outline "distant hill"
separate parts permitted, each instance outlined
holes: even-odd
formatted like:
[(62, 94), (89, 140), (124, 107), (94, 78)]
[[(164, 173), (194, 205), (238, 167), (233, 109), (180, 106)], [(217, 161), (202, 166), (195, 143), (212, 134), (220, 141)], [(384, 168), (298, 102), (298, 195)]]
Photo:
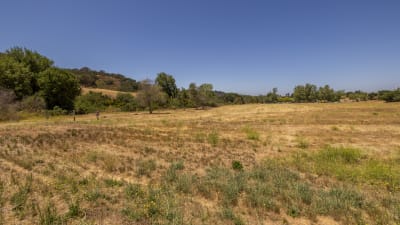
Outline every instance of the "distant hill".
[(100, 70), (101, 71), (92, 70), (87, 67), (83, 67), (79, 69), (64, 69), (76, 75), (78, 78), (81, 86), (85, 87), (94, 88), (105, 89), (117, 91), (129, 92), (133, 92), (138, 90), (139, 83), (135, 80), (127, 77), (121, 74), (110, 73)]
[(136, 96), (136, 93), (130, 92), (117, 91), (108, 89), (103, 89), (87, 87), (82, 87), (82, 94), (86, 94), (90, 92), (94, 92), (101, 93), (115, 99), (118, 94), (121, 93), (128, 93), (132, 95), (132, 96)]

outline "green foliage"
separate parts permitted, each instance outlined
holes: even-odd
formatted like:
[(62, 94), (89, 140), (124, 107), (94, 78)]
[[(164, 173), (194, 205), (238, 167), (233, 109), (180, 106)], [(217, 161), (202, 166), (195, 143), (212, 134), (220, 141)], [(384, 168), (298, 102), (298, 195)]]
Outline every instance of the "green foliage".
[(121, 111), (131, 112), (132, 111), (136, 111), (138, 107), (138, 103), (135, 98), (131, 94), (127, 93), (118, 93), (115, 100), (114, 101), (114, 105), (121, 109)]
[(47, 111), (48, 115), (55, 116), (59, 116), (68, 114), (67, 113), (67, 111), (63, 109), (58, 106), (53, 106), (55, 107), (51, 110), (49, 110)]
[(357, 101), (357, 102), (360, 101), (366, 101), (370, 98), (368, 98), (368, 93), (364, 92), (360, 90), (358, 90), (354, 92), (347, 92), (346, 95), (350, 100)]
[(379, 99), (383, 100), (387, 102), (399, 102), (400, 100), (400, 88), (397, 89), (392, 91), (380, 91), (379, 94)]
[(25, 65), (29, 67), (30, 68), (28, 69), (34, 73), (39, 73), (49, 68), (53, 65), (53, 61), (45, 57), (34, 51), (29, 50), (29, 49), (19, 47), (15, 47), (6, 51), (6, 55), (11, 57), (12, 58), (16, 61)]
[(75, 103), (75, 107), (76, 113), (81, 114), (93, 113), (97, 111), (101, 111), (105, 110), (108, 106), (112, 104), (112, 99), (108, 96), (101, 93), (95, 92), (91, 92), (90, 90), (90, 92), (84, 95), (82, 95), (76, 98)]
[(306, 83), (308, 84), (304, 85), (299, 85), (294, 88), (293, 96), (296, 102), (313, 102), (317, 101), (317, 95), (318, 97), (317, 89), (316, 85)]
[(77, 80), (75, 76), (70, 73), (60, 69), (53, 68), (49, 68), (39, 74), (38, 84), (39, 84), (41, 94), (44, 98), (46, 102), (48, 109), (53, 109), (56, 105), (64, 109), (71, 110), (74, 108), (74, 98), (80, 94), (80, 88)]
[(119, 91), (128, 92), (138, 91), (138, 83), (136, 80), (132, 79), (120, 74), (110, 73), (101, 70), (99, 71), (93, 70), (87, 67), (83, 67), (79, 69), (68, 69), (68, 71), (74, 74), (79, 80), (80, 85), (86, 87), (101, 88)]
[(277, 92), (278, 92), (278, 89), (277, 88), (273, 88), (273, 90), (271, 92), (267, 93), (265, 100), (265, 102), (270, 103), (277, 103), (278, 101), (279, 96)]
[(33, 94), (40, 90), (37, 81), (39, 74), (52, 66), (53, 62), (47, 58), (35, 52), (25, 48), (15, 47), (7, 50), (5, 54), (0, 55), (0, 85), (1, 87), (13, 90), (16, 95), (18, 99), (22, 99), (24, 96), (28, 96)]
[(156, 83), (156, 84), (160, 86), (163, 92), (165, 92), (168, 96), (170, 98), (176, 98), (178, 95), (178, 89), (175, 83), (175, 80), (172, 75), (167, 74), (163, 72), (157, 74)]

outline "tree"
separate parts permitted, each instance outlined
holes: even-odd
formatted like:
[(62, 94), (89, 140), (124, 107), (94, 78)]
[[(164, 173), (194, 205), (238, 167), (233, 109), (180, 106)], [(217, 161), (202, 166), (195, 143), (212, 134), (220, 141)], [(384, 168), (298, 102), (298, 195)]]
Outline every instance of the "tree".
[(53, 66), (53, 61), (44, 56), (41, 55), (35, 51), (32, 51), (28, 49), (19, 47), (15, 47), (6, 51), (6, 55), (7, 55), (11, 57), (18, 62), (23, 64), (29, 67), (29, 70), (33, 73), (37, 74)]
[(0, 85), (1, 87), (13, 90), (16, 96), (19, 100), (27, 96), (30, 96), (38, 92), (40, 88), (38, 81), (40, 73), (52, 67), (54, 62), (34, 51), (29, 50), (25, 48), (15, 47), (8, 50), (3, 54), (0, 55)]
[(25, 96), (33, 95), (35, 91), (33, 87), (36, 87), (35, 81), (33, 73), (29, 69), (29, 67), (11, 57), (7, 55), (2, 55), (0, 58), (0, 86), (4, 88), (12, 90), (16, 94), (17, 99), (21, 99)]
[(277, 103), (278, 101), (279, 95), (277, 94), (278, 90), (277, 88), (273, 88), (272, 91), (267, 94), (266, 98), (266, 102), (271, 103)]
[(293, 93), (293, 97), (296, 103), (297, 102), (306, 102), (306, 96), (305, 87), (302, 85), (297, 85), (294, 89)]
[(80, 87), (78, 81), (76, 77), (70, 73), (60, 69), (54, 68), (49, 68), (39, 74), (38, 84), (39, 84), (41, 94), (45, 100), (47, 105), (47, 109), (52, 109), (57, 106), (63, 109), (72, 110), (74, 107), (74, 98), (80, 94)]
[(162, 103), (164, 99), (161, 90), (160, 86), (159, 86), (150, 80), (148, 79), (143, 81), (142, 81), (139, 86), (139, 90), (137, 94), (137, 98), (139, 102), (143, 107), (147, 107), (151, 115), (153, 112), (154, 106), (159, 103)]
[(306, 101), (309, 102), (316, 102), (317, 98), (317, 86), (312, 84), (308, 84), (308, 82), (305, 86)]
[(306, 83), (308, 84), (304, 85), (298, 85), (294, 88), (293, 95), (295, 102), (315, 102), (317, 99), (317, 89), (316, 85)]
[(333, 102), (338, 100), (334, 90), (328, 85), (323, 86), (325, 87), (321, 87), (319, 88), (317, 96), (318, 96), (318, 100), (328, 102)]
[(159, 73), (158, 74), (156, 80), (156, 84), (160, 86), (162, 90), (163, 91), (167, 94), (170, 99), (175, 98), (178, 96), (178, 89), (175, 83), (175, 80), (172, 75), (167, 74), (163, 72)]
[(206, 106), (214, 106), (216, 105), (215, 100), (215, 94), (213, 90), (213, 85), (211, 84), (206, 83), (199, 86), (197, 92), (197, 105), (202, 107), (203, 108)]

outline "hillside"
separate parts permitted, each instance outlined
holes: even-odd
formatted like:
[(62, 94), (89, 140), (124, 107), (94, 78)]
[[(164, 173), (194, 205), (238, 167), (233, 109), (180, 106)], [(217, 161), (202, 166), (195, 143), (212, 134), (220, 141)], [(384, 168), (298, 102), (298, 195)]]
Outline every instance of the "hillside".
[(64, 69), (76, 75), (78, 78), (81, 86), (95, 88), (112, 90), (117, 91), (130, 92), (137, 91), (138, 87), (138, 83), (136, 80), (132, 79), (120, 74), (110, 73), (100, 70), (101, 71), (92, 70), (87, 67), (85, 67), (78, 69)]

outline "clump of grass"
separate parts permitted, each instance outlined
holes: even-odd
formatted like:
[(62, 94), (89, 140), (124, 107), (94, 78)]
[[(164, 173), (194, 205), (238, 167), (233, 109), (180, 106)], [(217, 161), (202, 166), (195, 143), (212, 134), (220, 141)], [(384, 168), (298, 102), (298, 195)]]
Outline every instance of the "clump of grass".
[(303, 149), (307, 149), (309, 147), (309, 143), (306, 139), (302, 138), (298, 138), (297, 141), (297, 145), (295, 145), (299, 148)]
[(24, 213), (27, 206), (26, 205), (27, 201), (32, 190), (32, 181), (33, 179), (31, 175), (26, 177), (26, 180), (24, 184), (18, 186), (18, 191), (12, 195), (11, 199), (10, 200), (13, 207), (12, 209), (20, 218), (24, 217)]
[(172, 163), (171, 162), (170, 168), (176, 170), (183, 170), (185, 168), (184, 163), (184, 161), (180, 160), (177, 161)]
[(99, 199), (101, 198), (105, 199), (106, 197), (106, 195), (105, 194), (101, 192), (100, 188), (96, 186), (97, 187), (95, 187), (84, 194), (85, 199), (91, 202), (95, 202)]
[(104, 182), (107, 187), (120, 187), (124, 185), (124, 182), (119, 180), (113, 179), (104, 179)]
[(156, 170), (157, 167), (156, 162), (155, 160), (151, 159), (147, 160), (142, 160), (138, 161), (136, 171), (137, 176), (145, 176), (150, 177), (152, 172)]
[(125, 189), (125, 193), (129, 199), (143, 198), (144, 193), (140, 184), (130, 184), (132, 183), (128, 184), (126, 188)]
[[(361, 220), (361, 215), (360, 211), (366, 203), (362, 195), (356, 191), (346, 188), (333, 188), (327, 191), (319, 191), (316, 197), (316, 200), (312, 203), (311, 208), (312, 212), (321, 215), (326, 215), (331, 216), (338, 220), (344, 220), (347, 222), (353, 223)], [(350, 221), (355, 220), (357, 221)]]
[(129, 203), (124, 208), (122, 212), (128, 219), (136, 222), (142, 224), (178, 224), (176, 225), (184, 224), (183, 216), (181, 211), (178, 206), (179, 205), (174, 194), (166, 187), (155, 188), (151, 186), (147, 186), (147, 188), (141, 188), (137, 191), (135, 187), (135, 193), (141, 193), (139, 194), (135, 194)]
[(358, 149), (352, 148), (338, 147), (340, 148), (330, 147), (328, 146), (322, 150), (317, 153), (317, 158), (325, 162), (330, 161), (330, 162), (339, 163), (354, 163), (358, 162), (361, 158), (361, 151)]
[(42, 225), (59, 225), (64, 224), (65, 220), (62, 216), (63, 215), (59, 215), (55, 206), (53, 205), (55, 204), (48, 203), (42, 212), (39, 207), (39, 224)]
[(216, 147), (219, 141), (219, 136), (218, 132), (214, 131), (210, 133), (209, 132), (207, 139), (209, 144), (213, 146), (214, 147)]
[(193, 184), (195, 181), (195, 177), (189, 174), (182, 174), (178, 176), (176, 182), (176, 190), (183, 193), (187, 194), (191, 192)]
[(222, 219), (230, 220), (232, 221), (234, 225), (243, 225), (245, 224), (241, 218), (235, 214), (232, 208), (226, 207), (224, 207), (221, 212), (221, 215)]
[(247, 139), (252, 140), (258, 141), (260, 139), (260, 135), (257, 131), (250, 127), (244, 127), (243, 130), (246, 133)]
[(80, 206), (80, 205), (79, 201), (74, 201), (76, 202), (71, 202), (68, 207), (69, 210), (68, 211), (66, 215), (67, 218), (76, 218), (81, 217), (83, 216), (83, 212)]
[(243, 166), (241, 162), (236, 160), (235, 160), (233, 161), (232, 162), (232, 169), (240, 171), (241, 170), (243, 170)]
[(339, 127), (335, 126), (332, 126), (331, 129), (333, 131), (339, 131), (340, 130)]

